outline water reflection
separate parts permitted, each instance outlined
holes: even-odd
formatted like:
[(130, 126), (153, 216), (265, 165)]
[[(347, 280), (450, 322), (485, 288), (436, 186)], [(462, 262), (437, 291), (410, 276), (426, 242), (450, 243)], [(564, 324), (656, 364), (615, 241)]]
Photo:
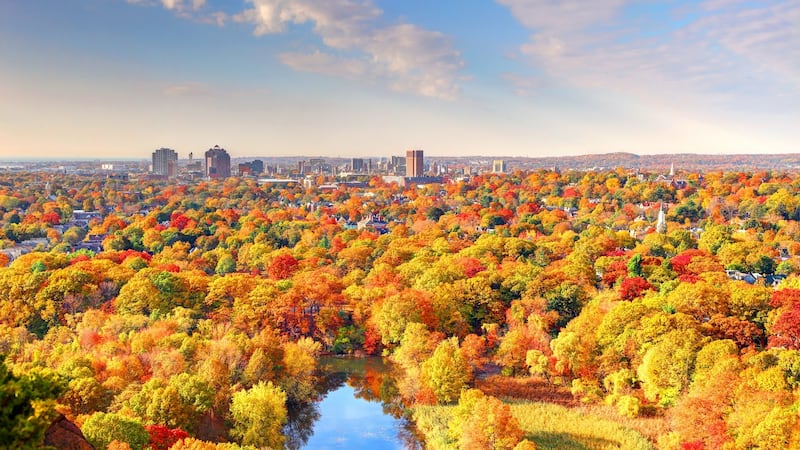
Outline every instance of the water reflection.
[(289, 405), (289, 422), (286, 427), (287, 448), (294, 450), (305, 448), (323, 449), (332, 448), (409, 449), (422, 449), (411, 422), (407, 418), (392, 373), (392, 367), (380, 358), (351, 359), (347, 358), (323, 358), (320, 362), (321, 371), (318, 375), (318, 390), (321, 401), (299, 405)]
[(286, 437), (285, 447), (290, 450), (297, 450), (302, 448), (308, 441), (314, 431), (314, 424), (320, 417), (320, 413), (318, 403), (313, 402), (304, 403), (289, 405), (287, 418), (289, 419), (284, 429), (284, 433)]

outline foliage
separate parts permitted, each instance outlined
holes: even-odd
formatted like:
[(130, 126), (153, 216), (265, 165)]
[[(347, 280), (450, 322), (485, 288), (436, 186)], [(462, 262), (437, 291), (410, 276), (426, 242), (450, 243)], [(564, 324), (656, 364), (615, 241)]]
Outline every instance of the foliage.
[[(516, 170), (513, 174), (482, 175), (433, 186), (397, 186), (372, 176), (365, 187), (344, 186), (331, 191), (297, 185), (263, 186), (248, 178), (188, 181), (178, 185), (158, 180), (122, 181), (49, 173), (53, 196), (44, 196), (33, 173), (0, 173), (0, 245), (5, 250), (37, 236), (49, 240), (15, 259), (0, 255), (0, 348), (17, 384), (51, 369), (63, 377), (65, 390), (57, 395), (68, 418), (84, 425), (100, 413), (219, 440), (232, 436), (222, 420), (231, 417), (234, 396), (271, 382), (293, 409), (319, 397), (329, 380), (316, 372), (321, 352), (384, 354), (399, 365), (397, 381), (375, 389), (398, 394), (394, 405), (454, 401), (470, 382), (497, 397), (547, 400), (564, 405), (602, 403), (622, 423), (665, 417), (671, 429), (662, 434), (665, 446), (746, 447), (795, 445), (798, 427), (791, 421), (800, 374), (798, 335), (800, 269), (800, 175), (784, 171), (682, 173), (686, 179), (669, 185), (651, 171)], [(386, 219), (386, 233), (351, 226), (371, 213)], [(570, 435), (528, 435), (542, 449), (569, 442)], [(570, 442), (593, 448), (619, 440), (593, 437)], [(652, 232), (663, 201), (669, 233)], [(97, 214), (88, 223), (73, 220), (77, 208)], [(82, 250), (83, 244), (103, 241), (99, 252)], [(775, 289), (772, 272), (790, 275)], [(471, 434), (481, 446), (484, 434), (476, 424)], [(46, 409), (54, 400), (28, 401)], [(117, 448), (133, 443), (114, 437)], [(183, 439), (191, 446), (217, 445)], [(38, 430), (46, 420), (26, 422)]]
[(260, 382), (250, 389), (237, 392), (232, 396), (231, 413), (234, 426), (231, 433), (245, 445), (253, 445), (258, 447), (281, 448), (285, 439), (282, 433), (282, 428), (287, 419), (286, 400), (286, 394), (279, 388), (274, 386), (271, 382), (266, 383)]
[(109, 413), (97, 412), (86, 419), (81, 427), (81, 431), (89, 442), (96, 448), (105, 448), (113, 441), (118, 441), (126, 443), (134, 450), (143, 450), (150, 440), (150, 436), (140, 421), (129, 417), (114, 413)]
[(149, 440), (148, 445), (153, 450), (168, 450), (177, 442), (189, 436), (187, 433), (179, 428), (170, 429), (163, 425), (146, 425), (145, 429), (149, 435)]
[(11, 373), (0, 357), (0, 447), (7, 448), (31, 449), (40, 447), (44, 438), (44, 432), (56, 415), (54, 410), (55, 400), (65, 389), (64, 383), (53, 373), (44, 371), (34, 371), (18, 376)]
[(422, 363), (421, 372), (421, 380), (423, 385), (432, 390), (437, 400), (441, 403), (449, 403), (454, 402), (465, 388), (471, 377), (471, 370), (458, 345), (457, 338), (451, 338), (440, 342), (429, 359)]

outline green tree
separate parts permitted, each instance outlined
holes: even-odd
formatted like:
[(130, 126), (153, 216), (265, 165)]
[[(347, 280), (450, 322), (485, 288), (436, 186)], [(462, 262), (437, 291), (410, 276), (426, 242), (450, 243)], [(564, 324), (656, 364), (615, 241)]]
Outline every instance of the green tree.
[(149, 435), (142, 424), (140, 420), (113, 413), (96, 412), (86, 420), (81, 428), (82, 432), (88, 441), (97, 449), (105, 449), (114, 440), (127, 443), (132, 450), (142, 450), (149, 441)]
[(17, 449), (37, 449), (41, 447), (45, 431), (55, 416), (55, 400), (65, 389), (64, 383), (52, 373), (36, 371), (20, 376), (16, 376), (9, 371), (0, 356), (0, 448)]
[(628, 274), (630, 278), (637, 277), (642, 277), (643, 274), (642, 269), (642, 255), (637, 253), (628, 261), (627, 266)]
[(233, 436), (239, 439), (242, 444), (260, 447), (277, 448), (282, 448), (286, 439), (282, 433), (282, 429), (287, 420), (286, 395), (280, 388), (273, 386), (272, 381), (266, 384), (260, 382), (250, 389), (237, 392), (233, 395), (230, 410), (234, 426), (231, 432)]
[(166, 425), (172, 428), (180, 428), (192, 430), (196, 421), (200, 415), (211, 408), (214, 396), (214, 392), (210, 384), (195, 375), (181, 373), (170, 378), (168, 384), (155, 378), (148, 381), (137, 394), (131, 397), (128, 404), (135, 413), (149, 423)]
[(236, 269), (236, 261), (231, 255), (226, 253), (219, 260), (216, 266), (215, 271), (218, 275), (223, 275), (234, 272)]
[(709, 252), (715, 254), (719, 251), (722, 246), (731, 242), (731, 234), (730, 230), (727, 226), (719, 225), (708, 225), (700, 237), (698, 244), (698, 248)]

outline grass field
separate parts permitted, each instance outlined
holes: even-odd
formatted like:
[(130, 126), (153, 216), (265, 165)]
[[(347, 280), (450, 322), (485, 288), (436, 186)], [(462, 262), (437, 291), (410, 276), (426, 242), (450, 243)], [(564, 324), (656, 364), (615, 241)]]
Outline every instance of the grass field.
[[(643, 436), (634, 430), (614, 421), (597, 416), (576, 411), (557, 404), (535, 402), (511, 403), (512, 412), (518, 420), (526, 438), (534, 442), (538, 449), (579, 450), (601, 450), (612, 449), (635, 450), (649, 450), (655, 447)], [(453, 406), (417, 406), (413, 412), (417, 427), (426, 439), (426, 447), (432, 449), (454, 448), (447, 435), (447, 425)]]

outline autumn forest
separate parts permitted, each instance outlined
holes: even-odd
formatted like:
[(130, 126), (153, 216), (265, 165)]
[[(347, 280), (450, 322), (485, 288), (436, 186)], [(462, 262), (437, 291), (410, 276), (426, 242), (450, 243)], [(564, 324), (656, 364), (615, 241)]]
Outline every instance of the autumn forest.
[(303, 449), (313, 420), (300, 427), (296, 418), (327, 394), (322, 362), (333, 358), (379, 360), (392, 368), (390, 376), (370, 374), (345, 381), (408, 423), (425, 449), (753, 449), (800, 448), (800, 175), (780, 171), (682, 173), (670, 178), (657, 171), (604, 171), (544, 170), (482, 175), (441, 184), (402, 187), (373, 176), (364, 186), (313, 187), (297, 183), (271, 186), (246, 177), (207, 181), (123, 180), (63, 174), (1, 173), (0, 183), (0, 448), (68, 448), (50, 432), (56, 422), (82, 436), (73, 449)]

